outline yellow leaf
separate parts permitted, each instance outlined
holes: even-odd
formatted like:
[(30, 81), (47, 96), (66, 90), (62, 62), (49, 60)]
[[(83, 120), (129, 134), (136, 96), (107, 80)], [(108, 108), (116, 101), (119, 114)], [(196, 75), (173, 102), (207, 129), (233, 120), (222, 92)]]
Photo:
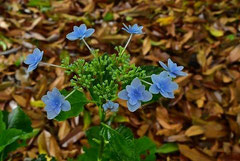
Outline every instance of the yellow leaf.
[(38, 107), (43, 108), (45, 105), (43, 101), (39, 100), (35, 101), (30, 101), (30, 105), (33, 107)]
[(220, 37), (224, 35), (224, 32), (221, 30), (215, 29), (214, 27), (210, 27), (209, 30), (212, 35), (216, 37)]
[(174, 17), (173, 16), (169, 16), (167, 17), (162, 17), (158, 18), (156, 22), (157, 22), (162, 26), (164, 26), (172, 24), (174, 20)]

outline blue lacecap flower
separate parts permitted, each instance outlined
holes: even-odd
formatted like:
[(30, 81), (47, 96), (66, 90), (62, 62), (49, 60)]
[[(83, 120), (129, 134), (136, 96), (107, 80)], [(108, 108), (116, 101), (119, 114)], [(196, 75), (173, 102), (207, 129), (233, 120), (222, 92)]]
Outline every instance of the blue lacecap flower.
[(139, 26), (136, 24), (135, 24), (132, 26), (128, 25), (130, 26), (127, 26), (124, 24), (123, 23), (124, 27), (122, 29), (131, 34), (142, 34), (142, 32), (143, 26)]
[(104, 111), (105, 111), (109, 110), (113, 112), (117, 112), (118, 110), (119, 104), (117, 103), (115, 103), (111, 101), (107, 101), (104, 105), (103, 103), (103, 107)]
[(177, 64), (173, 62), (172, 61), (169, 57), (168, 62), (168, 66), (166, 66), (163, 62), (159, 61), (160, 65), (167, 71), (170, 77), (175, 78), (177, 77), (175, 76), (185, 76), (188, 74), (184, 72), (182, 72), (182, 69), (185, 67), (181, 66), (177, 66)]
[(178, 87), (177, 83), (173, 82), (171, 77), (169, 76), (168, 72), (164, 71), (159, 74), (160, 75), (153, 74), (151, 77), (153, 83), (150, 87), (149, 91), (154, 94), (158, 94), (160, 93), (163, 97), (168, 98), (174, 98), (174, 90), (178, 89)]
[(30, 72), (37, 68), (38, 65), (42, 59), (43, 55), (43, 51), (41, 51), (37, 48), (35, 48), (32, 54), (29, 54), (24, 62), (25, 64), (29, 65), (28, 70), (27, 68), (27, 72)]
[(61, 94), (57, 88), (55, 88), (51, 91), (48, 91), (47, 94), (42, 97), (42, 101), (44, 102), (46, 106), (45, 105), (45, 110), (47, 113), (47, 117), (48, 119), (52, 119), (56, 117), (61, 111), (69, 111), (71, 109), (71, 105), (70, 105), (69, 101), (65, 100), (65, 97), (62, 95)]
[(73, 40), (72, 41), (74, 40), (81, 39), (81, 40), (85, 38), (89, 37), (93, 34), (95, 30), (92, 28), (87, 29), (86, 25), (84, 24), (80, 25), (78, 28), (78, 26), (74, 26), (74, 31), (68, 34), (67, 34), (66, 38), (69, 40)]
[(124, 100), (127, 100), (127, 104), (129, 111), (133, 112), (137, 110), (141, 105), (141, 102), (146, 102), (151, 100), (152, 98), (152, 94), (149, 92), (145, 90), (145, 86), (143, 85), (142, 84), (139, 78), (135, 78), (131, 83), (131, 85), (127, 85), (126, 88), (118, 93), (118, 97)]

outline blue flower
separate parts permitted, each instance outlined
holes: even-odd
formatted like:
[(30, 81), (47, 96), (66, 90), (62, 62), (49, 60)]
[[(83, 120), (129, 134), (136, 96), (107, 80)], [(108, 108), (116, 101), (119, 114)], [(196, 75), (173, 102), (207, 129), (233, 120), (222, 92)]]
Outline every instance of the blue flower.
[(56, 117), (61, 111), (69, 111), (71, 109), (71, 105), (70, 105), (69, 101), (65, 100), (65, 97), (62, 95), (61, 94), (57, 88), (55, 88), (51, 91), (47, 92), (47, 95), (45, 95), (42, 97), (42, 101), (44, 102), (46, 106), (45, 105), (45, 110), (47, 113), (47, 117), (48, 119), (52, 119)]
[(27, 68), (27, 72), (30, 72), (37, 68), (38, 65), (42, 59), (43, 55), (43, 51), (41, 51), (37, 48), (35, 48), (32, 54), (29, 54), (24, 62), (25, 64), (29, 65), (28, 70)]
[(123, 23), (124, 27), (122, 29), (131, 34), (142, 34), (142, 32), (143, 26), (139, 26), (136, 24), (135, 24), (132, 26), (129, 25), (128, 27), (124, 24)]
[(107, 103), (103, 104), (103, 107), (104, 111), (107, 111), (108, 109), (113, 112), (117, 112), (118, 110), (119, 104), (117, 103), (115, 103), (111, 101), (107, 101)]
[(80, 25), (79, 27), (75, 26), (74, 25), (74, 29), (73, 27), (74, 31), (68, 34), (67, 34), (66, 38), (69, 40), (73, 40), (72, 41), (74, 40), (81, 39), (81, 40), (85, 38), (86, 36), (86, 38), (91, 36), (94, 32), (95, 30), (93, 28), (87, 29), (86, 25), (84, 24)]
[(181, 66), (177, 66), (177, 64), (173, 62), (172, 61), (169, 57), (168, 62), (168, 66), (166, 66), (163, 62), (159, 61), (160, 65), (167, 71), (170, 77), (175, 78), (177, 77), (175, 76), (185, 76), (188, 74), (184, 72), (182, 72), (182, 69), (185, 67)]
[(151, 77), (153, 83), (150, 87), (149, 91), (154, 94), (156, 94), (160, 93), (163, 97), (168, 98), (174, 98), (174, 90), (178, 89), (178, 87), (177, 83), (173, 82), (171, 77), (168, 74), (168, 72), (164, 71), (159, 74), (160, 75), (153, 74)]
[(145, 90), (145, 86), (143, 85), (139, 79), (140, 78), (135, 78), (131, 83), (131, 85), (127, 85), (126, 88), (118, 93), (118, 97), (124, 100), (127, 100), (127, 104), (129, 111), (133, 112), (137, 110), (141, 105), (141, 102), (146, 102), (151, 100), (152, 98), (152, 94), (149, 92)]

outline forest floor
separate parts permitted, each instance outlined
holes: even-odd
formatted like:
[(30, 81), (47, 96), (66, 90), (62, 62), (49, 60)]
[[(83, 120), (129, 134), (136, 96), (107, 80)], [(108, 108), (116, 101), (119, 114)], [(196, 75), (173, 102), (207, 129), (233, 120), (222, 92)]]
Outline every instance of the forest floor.
[(49, 63), (60, 64), (60, 58), (67, 54), (75, 58), (82, 58), (89, 61), (92, 57), (82, 42), (78, 41), (71, 42), (66, 39), (66, 34), (72, 31), (74, 25), (85, 23), (88, 27), (93, 27), (96, 31), (92, 37), (86, 40), (94, 48), (99, 48), (102, 52), (115, 53), (114, 46), (123, 45), (128, 37), (126, 33), (121, 30), (123, 24), (138, 24), (144, 26), (143, 30), (145, 34), (134, 36), (127, 50), (131, 55), (131, 62), (140, 65), (158, 65), (158, 61), (166, 62), (169, 57), (176, 63), (185, 67), (184, 71), (188, 73), (187, 77), (176, 78), (179, 88), (175, 94), (175, 99), (170, 100), (162, 98), (156, 103), (144, 107), (133, 113), (129, 112), (124, 103), (118, 100), (122, 107), (114, 124), (124, 124), (132, 129), (136, 137), (148, 136), (159, 146), (167, 142), (176, 142), (179, 148), (178, 152), (167, 154), (157, 154), (158, 161), (189, 161), (240, 161), (240, 155), (240, 39), (240, 2), (236, 0), (198, 0), (194, 1), (182, 0), (128, 0), (124, 1), (104, 0), (44, 0), (0, 0), (0, 110), (10, 110), (18, 103), (32, 120), (32, 127), (41, 129), (38, 135), (28, 142), (28, 146), (19, 149), (10, 155), (13, 160), (23, 160), (23, 158), (34, 158), (40, 153), (46, 153), (51, 156), (55, 156), (59, 160), (76, 157), (82, 153), (82, 147), (88, 143), (84, 133), (89, 126), (99, 125), (98, 109), (89, 104), (86, 108), (91, 116), (89, 120), (84, 120), (82, 116), (61, 122), (48, 120), (41, 101), (41, 97), (54, 87), (61, 89), (69, 86), (69, 77), (65, 75), (63, 69), (47, 67), (39, 67), (30, 75), (25, 72), (27, 66), (23, 63), (24, 58), (36, 47), (45, 51), (44, 61)]

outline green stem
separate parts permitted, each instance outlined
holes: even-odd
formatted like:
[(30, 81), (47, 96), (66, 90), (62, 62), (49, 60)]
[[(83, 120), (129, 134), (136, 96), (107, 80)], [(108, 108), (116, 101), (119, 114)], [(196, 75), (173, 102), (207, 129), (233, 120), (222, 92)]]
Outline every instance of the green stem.
[(102, 158), (104, 150), (104, 140), (103, 136), (101, 136), (100, 149), (99, 147), (98, 160), (96, 161), (102, 161)]
[(66, 97), (65, 95), (65, 99), (66, 99), (74, 93), (77, 89), (74, 89), (74, 90), (70, 92)]
[(114, 112), (114, 113), (110, 118), (108, 122), (109, 127), (110, 126), (117, 114), (117, 112)]
[(41, 62), (38, 64), (46, 66), (50, 66), (60, 68), (66, 69), (64, 67), (57, 65), (49, 63), (43, 62)]
[(3, 159), (4, 151), (0, 152), (0, 161), (5, 161)]
[(153, 84), (141, 79), (141, 81), (147, 84), (151, 85)]
[(125, 46), (124, 47), (124, 48), (120, 54), (120, 55), (125, 51), (127, 47), (130, 42), (131, 38), (132, 38), (133, 34), (130, 34), (130, 36)]
[(105, 118), (105, 112), (103, 110), (102, 106), (98, 106), (99, 110), (99, 115), (101, 123), (102, 122), (104, 122)]
[(84, 43), (87, 47), (92, 54), (92, 49), (90, 47), (84, 39), (82, 39)]

